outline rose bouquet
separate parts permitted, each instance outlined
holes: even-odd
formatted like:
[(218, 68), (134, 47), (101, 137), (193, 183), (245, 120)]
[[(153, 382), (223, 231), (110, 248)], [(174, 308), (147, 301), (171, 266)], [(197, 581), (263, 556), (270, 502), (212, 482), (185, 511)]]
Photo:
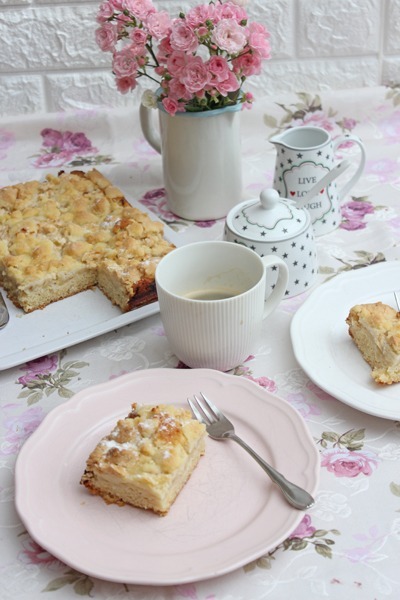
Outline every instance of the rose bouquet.
[(241, 103), (246, 107), (250, 106), (253, 99), (252, 94), (242, 91), (243, 84), (249, 76), (260, 74), (263, 60), (270, 57), (269, 33), (262, 24), (249, 22), (242, 0), (216, 0), (193, 7), (186, 13), (182, 12), (175, 18), (171, 18), (166, 11), (157, 11), (151, 0), (105, 0), (99, 7), (97, 19), (100, 26), (96, 31), (96, 40), (101, 50), (112, 53), (112, 67), (118, 90), (123, 94), (135, 89), (139, 78), (146, 77), (157, 84), (157, 95), (146, 89), (144, 100), (148, 107), (161, 102), (165, 110), (172, 115), (178, 112), (207, 111)]

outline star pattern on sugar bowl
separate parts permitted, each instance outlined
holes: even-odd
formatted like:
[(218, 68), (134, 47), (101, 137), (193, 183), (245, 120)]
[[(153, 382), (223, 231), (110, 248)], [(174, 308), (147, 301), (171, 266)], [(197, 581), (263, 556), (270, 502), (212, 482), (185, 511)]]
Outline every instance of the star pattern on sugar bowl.
[[(244, 245), (254, 251), (262, 257), (269, 255), (277, 256), (286, 262), (289, 269), (289, 280), (285, 294), (286, 298), (294, 296), (307, 291), (315, 282), (317, 271), (317, 258), (316, 245), (310, 215), (306, 209), (299, 209), (290, 200), (281, 198), (276, 190), (264, 190), (260, 195), (259, 199), (243, 202), (232, 209), (226, 219), (224, 233), (224, 240)], [(275, 286), (277, 279), (277, 267), (271, 267), (267, 272), (267, 285), (272, 290)]]

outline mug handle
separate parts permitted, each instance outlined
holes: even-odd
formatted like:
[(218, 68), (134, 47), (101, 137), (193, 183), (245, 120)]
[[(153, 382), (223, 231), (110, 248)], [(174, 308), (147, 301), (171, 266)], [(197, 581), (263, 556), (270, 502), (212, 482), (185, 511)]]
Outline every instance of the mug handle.
[(140, 123), (143, 134), (146, 140), (154, 150), (161, 154), (161, 141), (160, 134), (158, 130), (155, 125), (155, 119), (152, 113), (154, 109), (150, 109), (140, 103), (139, 111)]
[(359, 147), (361, 151), (360, 162), (356, 171), (352, 177), (342, 188), (338, 193), (339, 201), (341, 201), (360, 178), (363, 172), (365, 166), (366, 156), (364, 145), (359, 137), (353, 134), (344, 134), (333, 140), (333, 152), (335, 153), (338, 147), (344, 143), (350, 141), (356, 143)]
[(263, 315), (263, 319), (273, 312), (277, 307), (285, 295), (289, 278), (289, 270), (287, 265), (280, 257), (264, 256), (261, 259), (266, 269), (273, 266), (278, 266), (279, 268), (278, 279), (270, 295), (266, 298)]

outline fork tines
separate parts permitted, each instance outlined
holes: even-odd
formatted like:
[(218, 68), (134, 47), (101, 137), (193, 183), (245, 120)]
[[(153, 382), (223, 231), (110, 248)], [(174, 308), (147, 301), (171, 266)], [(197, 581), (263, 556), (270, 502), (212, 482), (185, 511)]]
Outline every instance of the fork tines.
[(201, 400), (195, 393), (193, 396), (193, 400), (190, 398), (187, 399), (193, 413), (197, 420), (204, 422), (205, 420), (208, 422), (212, 422), (220, 418), (221, 414), (218, 408), (208, 399), (205, 396), (202, 392), (200, 392)]

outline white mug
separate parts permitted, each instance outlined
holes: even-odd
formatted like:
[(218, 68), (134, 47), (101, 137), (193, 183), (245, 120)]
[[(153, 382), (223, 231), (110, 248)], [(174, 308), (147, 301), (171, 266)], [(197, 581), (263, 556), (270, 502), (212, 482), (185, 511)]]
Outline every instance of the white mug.
[[(261, 258), (252, 250), (242, 245), (224, 241), (204, 241), (186, 245), (172, 251), (161, 260), (157, 267), (155, 276), (161, 317), (167, 338), (173, 352), (186, 366), (193, 368), (211, 368), (222, 371), (227, 371), (240, 365), (253, 351), (264, 318), (275, 310), (284, 296), (288, 280), (288, 269), (285, 262), (278, 257), (268, 256)], [(266, 268), (278, 269), (278, 278), (272, 290), (266, 289)]]

